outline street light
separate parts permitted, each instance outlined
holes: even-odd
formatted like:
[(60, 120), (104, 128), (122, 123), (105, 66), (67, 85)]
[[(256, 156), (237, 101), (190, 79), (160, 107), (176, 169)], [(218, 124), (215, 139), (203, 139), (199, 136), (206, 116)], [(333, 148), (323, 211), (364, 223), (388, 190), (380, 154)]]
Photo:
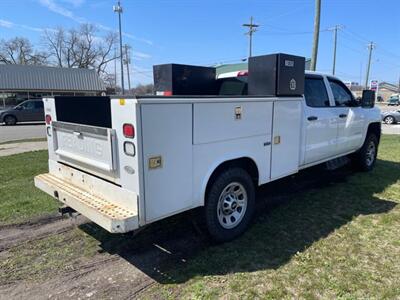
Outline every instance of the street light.
[(113, 11), (116, 13), (118, 13), (119, 21), (119, 33), (120, 51), (120, 55), (121, 73), (121, 81), (122, 95), (125, 93), (124, 84), (123, 62), (123, 53), (122, 38), (121, 19), (121, 15), (123, 11), (121, 4), (120, 6), (120, 1), (119, 1), (116, 3), (118, 4), (113, 6)]

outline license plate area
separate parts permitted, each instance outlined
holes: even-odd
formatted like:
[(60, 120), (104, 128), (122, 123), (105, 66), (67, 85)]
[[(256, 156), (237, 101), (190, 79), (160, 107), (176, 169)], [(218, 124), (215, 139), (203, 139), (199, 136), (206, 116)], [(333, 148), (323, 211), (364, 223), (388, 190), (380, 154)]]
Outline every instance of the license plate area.
[(116, 169), (116, 163), (114, 146), (116, 146), (115, 133), (114, 129), (63, 122), (53, 121), (52, 123), (54, 147), (54, 151), (59, 157), (61, 161), (71, 164), (86, 167), (92, 167), (99, 170), (109, 172), (114, 172)]

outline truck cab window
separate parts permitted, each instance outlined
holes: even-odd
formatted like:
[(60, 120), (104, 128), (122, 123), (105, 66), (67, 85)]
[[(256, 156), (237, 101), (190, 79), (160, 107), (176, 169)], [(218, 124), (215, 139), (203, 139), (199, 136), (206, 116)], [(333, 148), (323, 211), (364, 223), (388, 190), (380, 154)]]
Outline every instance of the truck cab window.
[(336, 107), (337, 106), (354, 106), (354, 100), (352, 95), (350, 91), (344, 86), (340, 82), (333, 80), (329, 80), (330, 85), (334, 98)]
[(304, 94), (307, 106), (312, 107), (329, 107), (330, 105), (329, 98), (326, 89), (325, 84), (322, 78), (306, 78), (305, 81), (305, 89)]

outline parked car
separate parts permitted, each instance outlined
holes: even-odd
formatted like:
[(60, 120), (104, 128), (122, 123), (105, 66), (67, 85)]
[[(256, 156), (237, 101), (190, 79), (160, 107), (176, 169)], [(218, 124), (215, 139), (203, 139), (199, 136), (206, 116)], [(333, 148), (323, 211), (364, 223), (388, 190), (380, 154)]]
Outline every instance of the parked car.
[(388, 106), (398, 106), (400, 105), (400, 101), (398, 96), (391, 96), (388, 100)]
[(387, 124), (394, 124), (398, 122), (400, 122), (400, 110), (396, 110), (398, 111), (392, 111), (382, 112), (382, 121)]
[(0, 123), (4, 123), (7, 125), (14, 125), (19, 122), (23, 122), (44, 121), (44, 108), (42, 99), (32, 99), (23, 102), (16, 106), (12, 108), (0, 111)]

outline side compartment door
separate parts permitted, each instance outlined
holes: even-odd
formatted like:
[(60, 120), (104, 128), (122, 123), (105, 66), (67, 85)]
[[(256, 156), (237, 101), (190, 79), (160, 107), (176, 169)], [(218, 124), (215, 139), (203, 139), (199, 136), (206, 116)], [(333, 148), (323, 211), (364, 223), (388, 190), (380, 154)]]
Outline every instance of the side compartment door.
[(297, 172), (299, 167), (300, 153), (301, 122), (302, 112), (301, 99), (298, 98), (294, 100), (278, 100), (274, 102), (273, 113), (273, 133), (271, 157), (271, 180), (277, 179)]
[(306, 103), (303, 116), (304, 116), (305, 128), (305, 155), (304, 164), (308, 164), (320, 161), (335, 155), (336, 151), (337, 129), (337, 125), (335, 113), (333, 112), (323, 77), (318, 75), (306, 75), (305, 84), (305, 99)]
[(337, 135), (337, 154), (349, 152), (357, 149), (362, 143), (364, 120), (364, 115), (361, 108), (357, 106), (356, 102), (352, 94), (342, 82), (336, 79), (328, 77), (328, 80), (334, 101), (335, 105), (331, 110), (334, 112), (338, 130)]
[(193, 206), (192, 189), (193, 167), (192, 122), (192, 104), (145, 104), (141, 105), (142, 123), (143, 159), (145, 210), (146, 223), (171, 215), (189, 208)]

